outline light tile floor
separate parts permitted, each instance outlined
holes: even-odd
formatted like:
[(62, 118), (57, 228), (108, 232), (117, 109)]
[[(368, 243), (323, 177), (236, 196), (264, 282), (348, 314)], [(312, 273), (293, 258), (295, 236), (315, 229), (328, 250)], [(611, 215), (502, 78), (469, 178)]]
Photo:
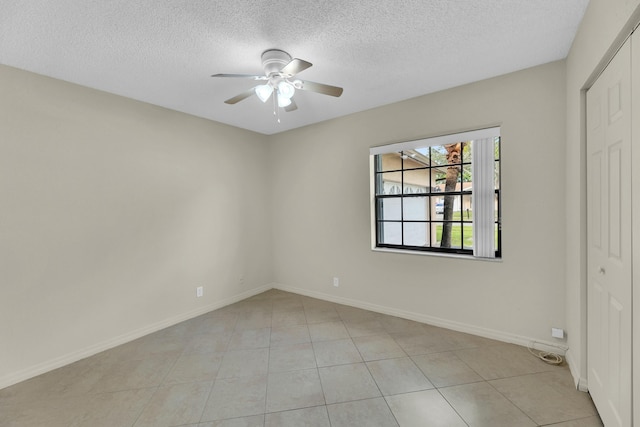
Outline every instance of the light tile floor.
[(209, 313), (5, 389), (0, 390), (0, 427), (71, 427), (143, 427), (257, 427), (458, 426), (603, 426), (588, 394), (576, 391), (567, 367), (550, 366), (532, 356), (526, 348), (281, 291), (273, 290)]

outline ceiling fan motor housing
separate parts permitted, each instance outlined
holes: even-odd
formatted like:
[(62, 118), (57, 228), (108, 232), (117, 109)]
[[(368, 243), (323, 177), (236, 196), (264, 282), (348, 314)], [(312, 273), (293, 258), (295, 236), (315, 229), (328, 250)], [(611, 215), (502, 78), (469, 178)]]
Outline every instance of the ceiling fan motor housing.
[(282, 69), (286, 65), (293, 59), (287, 52), (277, 49), (270, 49), (263, 52), (261, 57), (262, 59), (262, 64), (266, 75), (268, 76), (279, 73)]

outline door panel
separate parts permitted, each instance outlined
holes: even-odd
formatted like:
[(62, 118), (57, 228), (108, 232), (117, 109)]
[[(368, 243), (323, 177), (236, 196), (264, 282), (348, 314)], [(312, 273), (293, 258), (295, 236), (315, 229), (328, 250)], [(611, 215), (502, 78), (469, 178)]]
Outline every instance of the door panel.
[(591, 162), (591, 170), (589, 174), (590, 178), (590, 191), (589, 196), (590, 206), (589, 213), (591, 221), (590, 235), (592, 246), (596, 249), (602, 250), (602, 219), (601, 210), (602, 202), (601, 198), (602, 194), (601, 190), (602, 178), (602, 152), (597, 152), (592, 155)]
[(631, 426), (632, 409), (631, 394), (632, 283), (631, 218), (631, 51), (629, 40), (619, 52), (587, 93), (587, 129), (588, 267), (588, 388), (606, 426)]
[(621, 240), (621, 228), (622, 214), (621, 210), (622, 206), (621, 184), (622, 178), (620, 175), (623, 171), (621, 154), (622, 144), (618, 142), (609, 147), (608, 160), (609, 158), (608, 170), (609, 176), (608, 187), (609, 199), (608, 203), (609, 213), (609, 228), (608, 232), (609, 242), (608, 247), (610, 260), (620, 260), (622, 255)]

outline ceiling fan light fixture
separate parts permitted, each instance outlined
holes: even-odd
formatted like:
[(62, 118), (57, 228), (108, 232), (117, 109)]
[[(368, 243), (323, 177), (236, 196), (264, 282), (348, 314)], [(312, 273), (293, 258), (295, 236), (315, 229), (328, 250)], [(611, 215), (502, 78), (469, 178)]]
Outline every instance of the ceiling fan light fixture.
[(278, 97), (278, 105), (281, 109), (282, 108), (289, 106), (291, 103), (292, 102), (290, 98), (280, 97)]
[(285, 81), (280, 81), (278, 84), (278, 93), (279, 97), (289, 99), (291, 99), (295, 92), (295, 87), (291, 84)]
[(272, 85), (266, 84), (265, 85), (261, 85), (256, 87), (255, 90), (256, 94), (260, 100), (264, 103), (268, 100), (271, 95), (273, 91)]

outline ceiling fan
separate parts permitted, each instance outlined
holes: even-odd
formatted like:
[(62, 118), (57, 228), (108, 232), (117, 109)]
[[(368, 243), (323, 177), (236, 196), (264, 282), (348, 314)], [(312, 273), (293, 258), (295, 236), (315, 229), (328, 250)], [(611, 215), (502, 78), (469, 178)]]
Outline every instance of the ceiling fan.
[(277, 116), (278, 106), (288, 112), (296, 110), (297, 106), (293, 98), (296, 90), (303, 90), (338, 97), (342, 94), (344, 88), (293, 78), (300, 73), (313, 65), (305, 60), (291, 57), (287, 52), (277, 49), (270, 49), (263, 52), (261, 58), (265, 75), (225, 74), (215, 74), (211, 77), (224, 77), (243, 78), (266, 82), (224, 101), (228, 104), (235, 104), (255, 94), (265, 103), (273, 94), (274, 112)]

